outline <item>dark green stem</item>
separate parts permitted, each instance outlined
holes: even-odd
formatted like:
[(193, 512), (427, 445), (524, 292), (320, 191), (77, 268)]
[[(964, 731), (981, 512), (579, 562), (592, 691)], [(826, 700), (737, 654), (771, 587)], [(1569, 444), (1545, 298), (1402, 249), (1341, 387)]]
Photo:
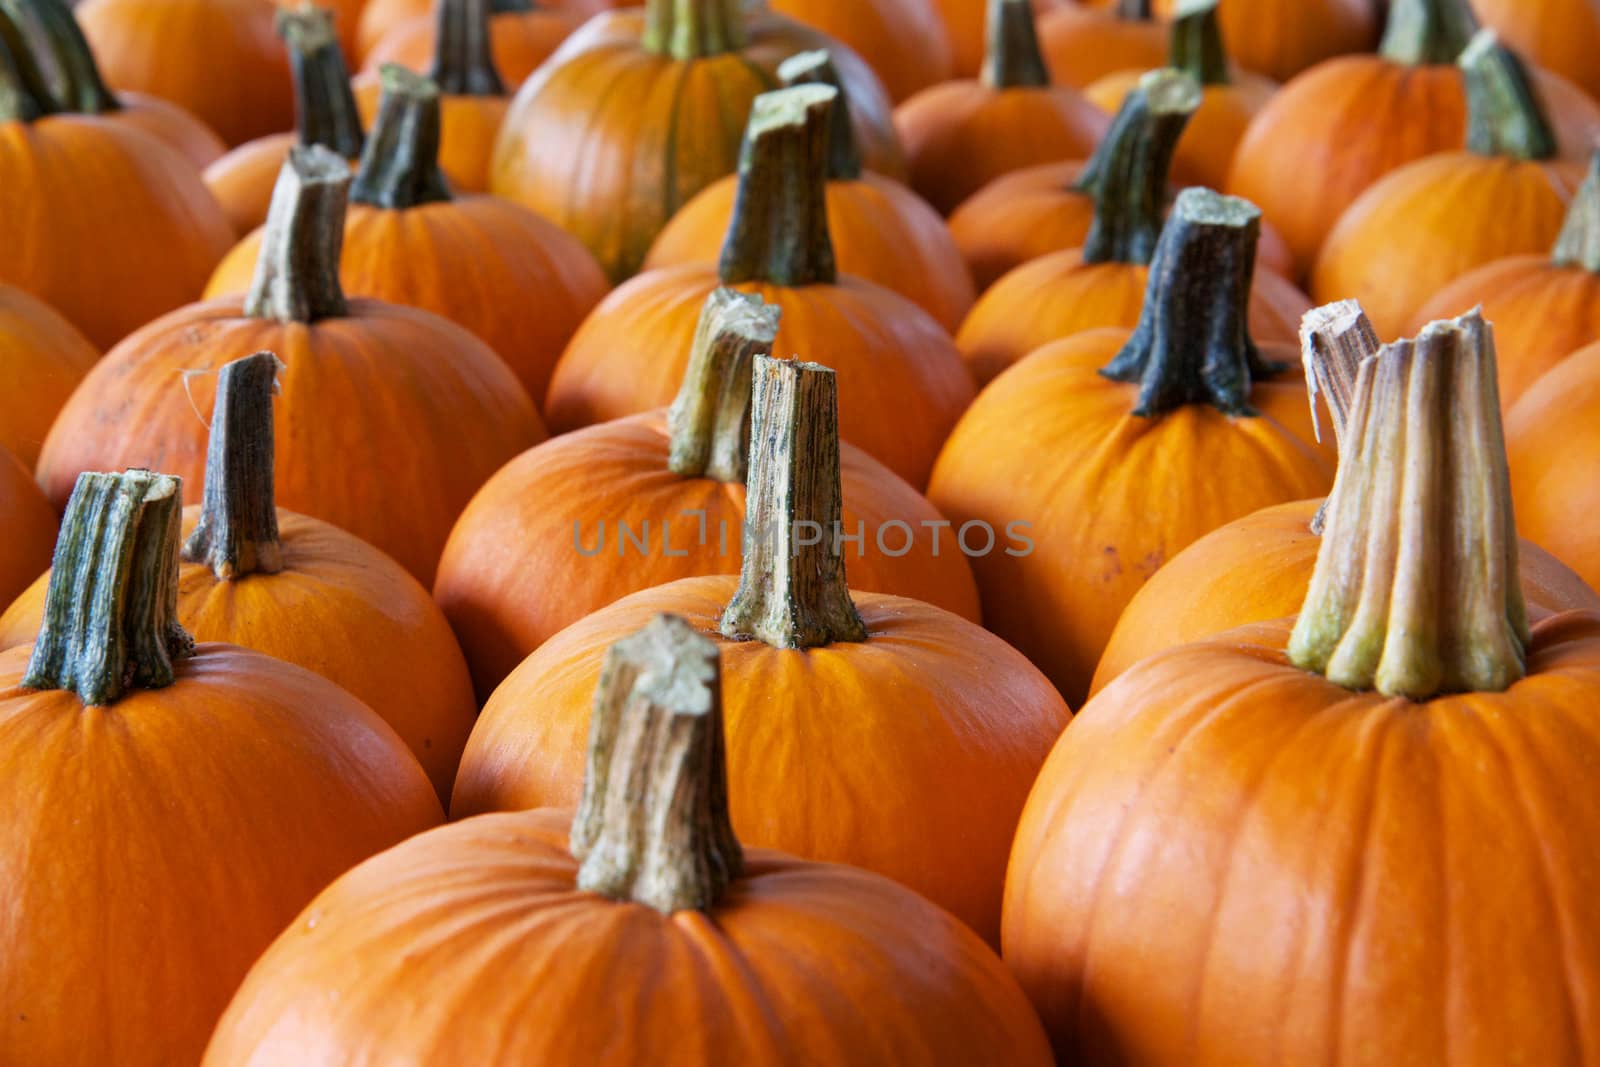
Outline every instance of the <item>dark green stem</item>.
[(443, 93), (458, 96), (504, 96), (507, 89), (495, 65), (491, 48), (490, 11), (489, 0), (436, 0), (436, 51), (429, 75)]
[(1408, 66), (1453, 64), (1479, 28), (1466, 0), (1391, 0), (1386, 26), (1379, 53), (1392, 62)]
[(1190, 75), (1202, 86), (1227, 85), (1230, 81), (1230, 66), (1217, 11), (1219, 0), (1190, 0), (1179, 4), (1171, 29), (1169, 65)]
[(286, 41), (295, 95), (298, 142), (303, 145), (320, 144), (348, 159), (360, 157), (364, 137), (347, 67), (334, 28), (332, 15), (321, 8), (307, 6), (296, 10), (280, 9), (277, 14), (276, 31)]
[(0, 122), (30, 122), (58, 111), (58, 107), (53, 98), (20, 28), (4, 10), (0, 8)]
[(91, 48), (79, 25), (71, 8), (62, 0), (0, 0), (0, 6), (20, 25), (33, 25), (39, 45), (48, 50), (54, 75), (50, 88), (51, 94), (65, 111), (87, 114), (101, 114), (120, 110), (121, 104), (103, 80)]
[(1118, 17), (1125, 20), (1136, 21), (1150, 21), (1153, 17), (1153, 7), (1152, 0), (1117, 0), (1115, 11)]
[(681, 60), (689, 60), (734, 52), (744, 48), (747, 38), (743, 0), (645, 0), (645, 27), (641, 44), (648, 52)]
[(174, 660), (192, 653), (193, 641), (177, 622), (178, 550), (182, 502), (179, 478), (133, 469), (124, 474), (80, 473), (57, 541), (40, 630), (22, 684), (29, 689), (74, 691), (86, 705), (112, 705), (130, 688), (162, 688), (175, 682)]
[(1591, 157), (1589, 172), (1570, 203), (1563, 227), (1553, 250), (1552, 261), (1561, 266), (1577, 265), (1592, 273), (1600, 273), (1600, 150)]
[(533, 12), (540, 9), (530, 0), (491, 0), (491, 15), (506, 14), (524, 14)]
[(1050, 83), (1050, 74), (1038, 42), (1031, 0), (989, 0), (987, 15), (987, 44), (981, 75), (982, 81), (992, 89), (1029, 88), (1047, 87)]
[(827, 50), (815, 50), (794, 55), (778, 66), (778, 76), (783, 86), (790, 87), (806, 84), (830, 86), (838, 92), (830, 122), (830, 140), (827, 178), (831, 181), (854, 181), (861, 177), (863, 164), (851, 116), (849, 96)]
[(253, 281), (244, 303), (244, 313), (251, 317), (305, 323), (345, 315), (347, 308), (339, 277), (344, 221), (351, 176), (347, 162), (331, 150), (319, 145), (292, 147), (274, 189)]
[(1557, 153), (1556, 138), (1523, 63), (1500, 43), (1494, 31), (1485, 30), (1476, 35), (1458, 60), (1464, 74), (1468, 111), (1466, 148), (1482, 156), (1506, 156), (1526, 161), (1552, 159)]
[(669, 470), (686, 477), (703, 477), (727, 483), (744, 484), (747, 475), (753, 357), (769, 356), (778, 328), (780, 308), (764, 302), (760, 296), (718, 286), (708, 297), (701, 313), (683, 382), (667, 416), (670, 433)]
[(353, 201), (388, 209), (404, 209), (452, 199), (450, 188), (437, 162), (442, 129), (439, 89), (432, 81), (397, 64), (384, 64), (380, 70), (381, 90), (379, 110), (350, 193)]

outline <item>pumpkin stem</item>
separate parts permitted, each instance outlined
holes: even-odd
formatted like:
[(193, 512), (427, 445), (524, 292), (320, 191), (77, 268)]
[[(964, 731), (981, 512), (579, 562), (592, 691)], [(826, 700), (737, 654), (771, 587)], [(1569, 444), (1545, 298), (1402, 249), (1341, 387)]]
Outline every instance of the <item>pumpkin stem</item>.
[(74, 691), (87, 706), (115, 703), (131, 687), (161, 689), (175, 681), (173, 661), (192, 653), (193, 641), (177, 621), (178, 545), (181, 517), (181, 483), (179, 478), (132, 469), (123, 474), (85, 472), (79, 475), (63, 520), (47, 588), (42, 624), (22, 684), (31, 689)]
[(684, 61), (735, 52), (744, 48), (747, 40), (743, 0), (645, 0), (645, 27), (641, 44), (646, 51)]
[(1217, 12), (1219, 0), (1179, 0), (1170, 33), (1169, 65), (1191, 76), (1202, 86), (1227, 85), (1231, 81), (1229, 61)]
[(286, 41), (295, 94), (297, 135), (300, 144), (318, 144), (328, 147), (347, 159), (354, 159), (362, 153), (364, 137), (348, 71), (334, 28), (332, 14), (309, 4), (296, 10), (279, 9), (276, 18), (277, 34)]
[(436, 0), (436, 49), (429, 76), (444, 94), (464, 96), (504, 96), (506, 87), (495, 65), (491, 49), (490, 0)]
[(1171, 69), (1147, 72), (1123, 102), (1109, 130), (1073, 187), (1095, 199), (1095, 214), (1083, 246), (1082, 257), (1086, 263), (1114, 262), (1148, 264), (1161, 234), (1168, 197), (1168, 177), (1172, 156), (1190, 118), (1202, 100), (1200, 86), (1187, 74)]
[(69, 5), (60, 0), (0, 0), (1, 4), (20, 26), (31, 26), (36, 32), (35, 41), (48, 52), (54, 76), (48, 79), (51, 94), (63, 110), (76, 113), (99, 114), (119, 111), (122, 106), (112, 91), (104, 82), (91, 48)]
[(777, 67), (778, 78), (784, 87), (803, 85), (825, 85), (833, 88), (838, 92), (829, 125), (830, 137), (826, 178), (830, 181), (856, 181), (862, 176), (863, 164), (851, 116), (849, 97), (830, 55), (825, 49), (795, 54)]
[(721, 618), (721, 634), (734, 639), (755, 639), (777, 648), (807, 648), (866, 639), (866, 631), (848, 591), (840, 538), (841, 494), (836, 379), (834, 371), (819, 364), (755, 357), (754, 393), (742, 569), (739, 586)]
[(243, 306), (248, 317), (305, 323), (346, 315), (346, 304), (339, 277), (344, 220), (351, 177), (348, 163), (329, 148), (316, 145), (292, 147), (275, 185), (252, 284)]
[(680, 475), (743, 485), (747, 472), (753, 356), (770, 356), (781, 312), (777, 305), (764, 303), (760, 296), (720, 287), (708, 295), (699, 320), (684, 380), (668, 414), (670, 437), (669, 469)]
[(1391, 0), (1386, 25), (1379, 51), (1382, 56), (1392, 62), (1408, 66), (1452, 64), (1478, 30), (1477, 21), (1465, 0)]
[(502, 14), (524, 14), (540, 10), (538, 6), (529, 0), (491, 0), (490, 10), (491, 15)]
[(1015, 88), (1042, 88), (1050, 85), (1049, 70), (1038, 42), (1032, 0), (989, 0), (987, 15), (987, 45), (981, 73), (981, 81), (992, 89), (999, 90)]
[(720, 280), (725, 284), (755, 281), (786, 287), (835, 283), (837, 272), (826, 207), (826, 173), (831, 115), (839, 93), (824, 85), (806, 85), (762, 94), (753, 102), (742, 148), (735, 208), (720, 260)]
[(1562, 230), (1552, 252), (1552, 261), (1559, 266), (1579, 266), (1591, 273), (1600, 273), (1600, 150), (1591, 157), (1589, 172), (1570, 203)]
[(631, 901), (665, 913), (711, 909), (743, 869), (743, 853), (729, 814), (719, 652), (717, 645), (679, 617), (663, 614), (609, 648), (603, 665), (592, 712), (585, 778), (570, 837), (571, 854), (580, 861), (578, 887), (616, 900)]
[(1118, 17), (1125, 20), (1136, 21), (1150, 21), (1153, 17), (1153, 5), (1152, 0), (1117, 0), (1115, 10)]
[(30, 122), (60, 110), (54, 99), (19, 26), (4, 9), (0, 7), (0, 122)]
[(1499, 692), (1524, 675), (1529, 630), (1518, 574), (1516, 537), (1498, 395), (1492, 330), (1475, 311), (1457, 320), (1432, 323), (1414, 340), (1387, 345), (1360, 366), (1348, 435), (1352, 446), (1336, 477), (1316, 569), (1288, 647), (1290, 661), (1348, 688), (1422, 701), (1444, 692)]
[[(1346, 300), (1312, 309), (1303, 316), (1300, 329), (1301, 353), (1314, 432), (1321, 441), (1317, 401), (1320, 393), (1325, 399), (1332, 419), (1337, 449), (1342, 457), (1346, 450), (1345, 433), (1360, 364), (1379, 350), (1381, 342), (1358, 301)], [(1325, 527), (1328, 501), (1324, 500), (1310, 524), (1311, 532), (1320, 535)]]
[(1551, 159), (1557, 154), (1557, 140), (1524, 65), (1514, 54), (1501, 45), (1493, 30), (1480, 30), (1457, 61), (1464, 72), (1468, 114), (1466, 148), (1482, 156), (1505, 156), (1527, 161)]
[(274, 490), (274, 441), (272, 404), (282, 364), (273, 353), (264, 351), (225, 364), (219, 375), (209, 440), (201, 511), (195, 529), (182, 548), (183, 560), (207, 564), (219, 580), (234, 580), (253, 573), (274, 574), (283, 569)]
[(430, 203), (452, 200), (451, 189), (437, 162), (442, 132), (439, 88), (431, 80), (397, 64), (387, 63), (380, 68), (381, 92), (379, 110), (349, 194), (353, 201), (387, 209), (407, 209)]
[(1261, 358), (1248, 330), (1247, 311), (1261, 218), (1259, 210), (1247, 201), (1194, 187), (1181, 193), (1153, 256), (1140, 323), (1123, 349), (1100, 373), (1113, 380), (1141, 383), (1136, 415), (1154, 417), (1188, 403), (1208, 403), (1230, 416), (1256, 415), (1248, 402), (1252, 380), (1283, 369)]

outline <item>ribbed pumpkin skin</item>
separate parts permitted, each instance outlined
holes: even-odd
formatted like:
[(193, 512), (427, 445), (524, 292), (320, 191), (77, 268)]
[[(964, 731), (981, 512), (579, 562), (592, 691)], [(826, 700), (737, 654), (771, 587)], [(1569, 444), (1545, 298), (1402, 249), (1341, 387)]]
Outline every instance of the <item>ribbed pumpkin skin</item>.
[(1557, 365), (1532, 386), (1511, 409), (1505, 428), (1515, 512), (1521, 534), (1559, 556), (1593, 586), (1600, 588), (1600, 544), (1593, 535), (1594, 516), (1600, 513), (1600, 483), (1594, 475), (1600, 458), (1600, 425), (1594, 414), (1600, 401), (1600, 345), (1588, 345)]
[[(1090, 692), (1092, 697), (1135, 663), (1164, 649), (1200, 641), (1241, 626), (1295, 616), (1303, 604), (1322, 541), (1309, 527), (1322, 501), (1308, 500), (1268, 507), (1219, 528), (1189, 546), (1164, 565), (1136, 595), (1123, 612), (1097, 668)], [(1521, 583), (1532, 622), (1567, 610), (1600, 610), (1600, 598), (1572, 569), (1525, 538), (1518, 549)]]
[(1576, 612), (1536, 625), (1527, 678), (1505, 693), (1448, 696), (1421, 703), (1351, 692), (1286, 663), (1287, 623), (1265, 624), (1166, 652), (1132, 669), (1088, 704), (1053, 752), (1028, 804), (1007, 878), (1004, 957), (1040, 1010), (1062, 1063), (1208, 1067), (1337, 1062), (1358, 1067), (1398, 1064), (1592, 1064), (1596, 1017), (1586, 993), (1600, 983), (1600, 924), (1591, 903), (1600, 891), (1600, 795), (1589, 785), (1600, 756), (1600, 619)]
[[(485, 707), (464, 756), (451, 809), (456, 818), (487, 811), (574, 805), (579, 798), (595, 684), (607, 646), (664, 610), (681, 615), (720, 644), (731, 805), (736, 833), (747, 845), (781, 849), (807, 858), (858, 865), (894, 878), (954, 913), (992, 943), (998, 932), (1000, 888), (1015, 821), (1037, 769), (1069, 717), (1056, 691), (1014, 650), (970, 622), (918, 601), (856, 591), (853, 596), (870, 636), (863, 644), (840, 644), (804, 651), (774, 649), (758, 641), (730, 642), (716, 634), (717, 620), (738, 585), (734, 577), (689, 578), (631, 595), (571, 626), (543, 645), (506, 679)], [(948, 863), (953, 841), (962, 842), (962, 863)]]
[(256, 957), (322, 887), (353, 864), (441, 821), (438, 802), (425, 776), (398, 737), (358, 700), (312, 673), (247, 650), (206, 643), (177, 665), (177, 683), (165, 689), (132, 692), (110, 707), (85, 707), (74, 693), (20, 689), (30, 647), (0, 653), (0, 862), (7, 898), (0, 925), (6, 951), (0, 962), (0, 1045), (18, 1064), (159, 1067), (197, 1062), (215, 1022)]
[(1121, 18), (1110, 12), (1064, 3), (1056, 10), (1040, 16), (1037, 26), (1039, 42), (1053, 81), (1057, 84), (1082, 88), (1113, 72), (1133, 69), (1145, 71), (1165, 67), (1168, 56), (1168, 28), (1159, 21)]
[[(0, 516), (4, 517), (4, 536), (0, 538), (0, 603), (9, 603), (33, 582), (40, 574), (49, 569), (59, 525), (59, 516), (33, 480), (30, 472), (6, 448), (0, 447)], [(976, 594), (974, 587), (973, 600), (975, 606)]]
[(1044, 1035), (1013, 979), (974, 935), (942, 911), (884, 879), (845, 867), (809, 863), (766, 850), (747, 849), (744, 874), (710, 915), (689, 909), (670, 915), (576, 890), (577, 865), (568, 853), (569, 812), (544, 810), (482, 817), (422, 835), (348, 873), (314, 901), (262, 958), (220, 1026), (204, 1060), (207, 1067), (341, 1067), (361, 1063), (666, 1065), (904, 1064), (913, 1067), (963, 1067), (983, 1063), (1044, 1067), (1052, 1062)]
[[(353, 50), (347, 49), (346, 55), (364, 63), (370, 53), (389, 32), (412, 19), (432, 14), (432, 0), (366, 0), (355, 23), (355, 44)], [(541, 2), (534, 5), (545, 12), (553, 9), (573, 15), (580, 21), (601, 11), (619, 7), (635, 6), (626, 0), (564, 0), (558, 3)]]
[(177, 103), (202, 120), (229, 145), (294, 127), (294, 101), (286, 49), (274, 31), (274, 5), (257, 0), (85, 0), (75, 11), (109, 86), (146, 93)]
[(187, 159), (195, 169), (202, 170), (221, 157), (227, 150), (227, 145), (203, 121), (180, 106), (158, 97), (139, 93), (126, 92), (117, 95), (121, 110), (107, 113), (103, 116), (145, 133), (161, 141)]
[(1600, 73), (1593, 61), (1596, 49), (1600, 49), (1600, 10), (1589, 0), (1472, 0), (1473, 11), (1484, 24), (1494, 28), (1511, 48), (1543, 67), (1571, 80), (1592, 96), (1600, 98)]
[[(844, 275), (837, 284), (788, 288), (752, 283), (733, 286), (781, 307), (782, 314), (773, 352), (825, 364), (839, 372), (840, 433), (916, 487), (924, 486), (940, 445), (973, 396), (972, 384), (949, 337), (931, 318), (896, 293)], [(590, 314), (558, 364), (545, 409), (554, 432), (560, 432), (669, 405), (678, 391), (704, 300), (719, 285), (715, 267), (688, 265), (644, 274), (614, 291)]]
[[(1332, 460), (1314, 445), (1303, 380), (1291, 374), (1256, 384), (1249, 399), (1261, 417), (1231, 419), (1209, 405), (1187, 405), (1155, 419), (1132, 415), (1139, 388), (1104, 378), (1098, 372), (1121, 350), (1131, 331), (1102, 328), (1044, 347), (989, 384), (951, 434), (934, 473), (928, 496), (953, 522), (1026, 523), (1035, 550), (1019, 557), (999, 552), (973, 559), (986, 625), (1025, 653), (1054, 682), (1068, 701), (1081, 700), (1122, 610), (1151, 575), (1178, 551), (1221, 525), (1269, 505), (1325, 493), (1332, 484)], [(1282, 349), (1263, 353), (1271, 359), (1293, 354)]]
[[(555, 438), (508, 463), (480, 490), (456, 524), (441, 561), (434, 592), (466, 650), (480, 696), (485, 698), (526, 656), (564, 628), (625, 595), (681, 578), (739, 572), (745, 504), (744, 485), (676, 475), (667, 468), (670, 438), (663, 414), (655, 412), (615, 420)], [(931, 524), (943, 518), (919, 493), (857, 447), (841, 444), (842, 528), (850, 536), (864, 522), (865, 542), (842, 545), (851, 586), (868, 591), (916, 597), (977, 623), (979, 617), (977, 588), (951, 529), (942, 530), (936, 553)], [(881, 529), (886, 547), (903, 555), (891, 556), (877, 546)], [(885, 526), (896, 521), (909, 525), (913, 534)], [(634, 540), (624, 541), (623, 523)]]
[[(490, 196), (466, 196), (398, 211), (352, 203), (347, 213), (340, 267), (340, 281), (347, 293), (430, 311), (472, 331), (511, 367), (531, 397), (543, 399), (561, 351), (609, 287), (602, 271), (580, 242), (551, 223), (519, 206)], [(208, 299), (241, 294), (249, 289), (260, 250), (263, 231), (258, 229), (233, 248), (218, 266), (205, 292)]]
[[(490, 17), (491, 51), (495, 68), (508, 87), (517, 87), (569, 37), (583, 20), (567, 12), (540, 9), (529, 12), (501, 12)], [(421, 73), (430, 69), (436, 49), (436, 20), (432, 14), (422, 14), (400, 23), (383, 35), (365, 56), (361, 68), (364, 73), (375, 74), (383, 63), (394, 62)]]
[(274, 185), (291, 148), (298, 143), (298, 134), (286, 131), (253, 139), (235, 148), (203, 170), (202, 177), (207, 187), (223, 209), (235, 234), (246, 235), (265, 222)]
[[(942, 218), (924, 201), (900, 182), (865, 171), (858, 180), (829, 180), (826, 193), (828, 219), (838, 270), (891, 289), (920, 306), (948, 331), (954, 333), (976, 298), (971, 275)], [(643, 266), (647, 270), (687, 263), (716, 263), (732, 217), (737, 191), (737, 177), (730, 176), (709, 186), (678, 211), (656, 239)]]
[(187, 307), (150, 324), (105, 356), (69, 401), (47, 439), (38, 471), (51, 500), (65, 502), (79, 471), (141, 467), (180, 475), (191, 501), (202, 495), (208, 430), (204, 420), (215, 392), (215, 373), (184, 377), (184, 371), (214, 372), (231, 360), (266, 349), (286, 364), (276, 405), (276, 486), (279, 505), (332, 522), (391, 554), (427, 586), (452, 523), (478, 486), (499, 466), (546, 436), (530, 400), (504, 363), (469, 332), (427, 312), (365, 300), (351, 300), (349, 317), (324, 320), (309, 327), (242, 317), (240, 299), (225, 299)]
[[(483, 193), (490, 190), (490, 161), (498, 135), (511, 103), (509, 97), (441, 94), (439, 98), (441, 133), (437, 163), (454, 191), (461, 193)], [(381, 94), (380, 78), (375, 74), (362, 72), (353, 79), (352, 88), (363, 127), (370, 130), (376, 120)]]
[(489, 191), (524, 204), (573, 233), (589, 247), (615, 281), (635, 273), (656, 235), (678, 208), (707, 185), (736, 171), (744, 125), (754, 96), (777, 87), (776, 67), (791, 54), (828, 46), (848, 91), (854, 124), (867, 166), (894, 177), (905, 172), (884, 91), (859, 57), (809, 29), (769, 13), (751, 12), (746, 21), (749, 45), (742, 51), (683, 63), (642, 49), (642, 8), (604, 14), (587, 22), (515, 96), (492, 156)]
[(770, 0), (770, 7), (847, 45), (872, 67), (895, 102), (902, 101), (924, 88), (955, 77), (952, 45), (944, 25), (930, 0)]
[(0, 448), (6, 449), (31, 472), (46, 433), (72, 390), (99, 358), (100, 354), (68, 321), (48, 305), (16, 287), (0, 283)]
[(1380, 337), (1399, 337), (1434, 293), (1470, 270), (1508, 256), (1547, 250), (1561, 231), (1567, 203), (1583, 177), (1583, 165), (1570, 162), (1531, 163), (1452, 152), (1417, 161), (1386, 176), (1359, 197), (1328, 236), (1312, 277), (1312, 295), (1320, 302), (1358, 298)]
[[(1373, 0), (1229, 0), (1218, 7), (1218, 16), (1229, 53), (1240, 66), (1282, 82), (1321, 61), (1346, 53), (1367, 51), (1378, 42), (1380, 20)], [(1474, 8), (1481, 0), (1473, 0)]]
[(98, 346), (108, 347), (144, 323), (193, 299), (233, 238), (229, 223), (187, 158), (114, 120), (63, 114), (28, 123), (0, 123), (0, 187), (11, 202), (29, 209), (0, 211), (0, 282), (12, 283), (51, 304)]

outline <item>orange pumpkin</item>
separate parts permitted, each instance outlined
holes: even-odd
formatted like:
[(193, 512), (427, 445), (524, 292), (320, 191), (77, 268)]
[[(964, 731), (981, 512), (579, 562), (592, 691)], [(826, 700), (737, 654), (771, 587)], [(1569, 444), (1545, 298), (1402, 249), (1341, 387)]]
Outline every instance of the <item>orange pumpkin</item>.
[(1590, 0), (1471, 0), (1473, 9), (1483, 22), (1501, 34), (1508, 44), (1531, 61), (1572, 81), (1592, 96), (1600, 97), (1600, 72), (1595, 69), (1593, 54), (1600, 45), (1600, 12)]
[(31, 472), (36, 462), (44, 437), (64, 402), (101, 355), (76, 329), (49, 306), (16, 287), (0, 284), (0, 447), (8, 451)]
[(894, 102), (902, 101), (922, 90), (955, 76), (952, 44), (942, 20), (930, 0), (768, 0), (772, 9), (821, 31), (859, 54), (877, 73)]
[[(363, 4), (357, 27), (353, 54), (364, 62), (381, 40), (396, 28), (413, 20), (433, 13), (434, 0), (367, 0)], [(496, 15), (511, 13), (520, 14), (533, 10), (562, 12), (581, 20), (603, 11), (615, 8), (634, 6), (631, 0), (492, 0), (492, 9)]]
[(0, 603), (9, 603), (49, 568), (52, 551), (58, 530), (58, 516), (33, 479), (31, 472), (6, 449), (0, 445), (0, 515), (5, 515), (5, 537), (0, 539)]
[(494, 150), (489, 191), (525, 204), (582, 239), (615, 282), (635, 273), (660, 229), (697, 192), (736, 169), (742, 130), (754, 97), (777, 86), (776, 66), (795, 53), (827, 47), (849, 91), (859, 141), (868, 168), (895, 178), (904, 174), (904, 162), (893, 130), (887, 93), (858, 55), (821, 35), (760, 7), (748, 8), (739, 0), (647, 0), (643, 8), (599, 15), (574, 34), (517, 93)]
[[(493, 0), (489, 22), (490, 51), (493, 65), (510, 88), (518, 86), (551, 55), (583, 20), (569, 11), (536, 6), (526, 0), (519, 4)], [(422, 14), (405, 20), (393, 26), (364, 53), (363, 72), (375, 75), (385, 63), (395, 63), (419, 71), (426, 70), (435, 58), (438, 20), (430, 14)]]
[[(847, 119), (849, 102), (827, 52), (797, 54), (778, 68), (785, 85), (812, 83), (828, 84), (841, 89), (831, 130), (826, 192), (829, 226), (839, 270), (893, 290), (918, 304), (949, 331), (954, 332), (970, 308), (975, 295), (971, 275), (941, 216), (902, 183), (864, 170), (852, 125)], [(655, 241), (643, 265), (646, 271), (684, 263), (716, 263), (734, 211), (739, 184), (736, 175), (714, 182), (676, 213)]]
[(96, 1063), (148, 1067), (197, 1062), (215, 1022), (255, 958), (322, 887), (353, 864), (441, 821), (440, 807), (425, 776), (399, 738), (369, 709), (334, 684), (303, 669), (232, 645), (195, 644), (174, 619), (180, 487), (174, 477), (86, 474), (73, 498), (56, 555), (58, 572), (36, 645), (0, 653), (0, 865), (8, 903), (0, 917), (6, 951), (0, 958), (0, 1047), (32, 1064)]
[(1123, 70), (1148, 70), (1162, 67), (1166, 61), (1167, 29), (1154, 19), (1151, 0), (1114, 0), (1102, 8), (1065, 4), (1039, 18), (1039, 36), (1045, 59), (1056, 83), (1082, 88), (1111, 73)]
[(478, 486), (500, 465), (544, 437), (534, 406), (505, 363), (468, 331), (430, 313), (371, 300), (345, 301), (337, 276), (349, 168), (343, 158), (320, 146), (293, 148), (277, 191), (255, 283), (247, 296), (191, 305), (149, 324), (107, 354), (76, 391), (49, 433), (39, 465), (40, 480), (53, 500), (63, 500), (79, 470), (136, 466), (179, 471), (196, 486), (204, 479), (205, 425), (197, 415), (208, 410), (215, 381), (203, 373), (258, 350), (275, 351), (286, 364), (276, 457), (278, 498), (284, 506), (334, 523), (388, 552), (427, 585), (452, 522)]
[(984, 521), (997, 529), (1012, 524), (1028, 539), (1026, 551), (988, 553), (973, 560), (987, 626), (1022, 650), (1070, 700), (1081, 699), (1118, 616), (1140, 587), (1174, 553), (1219, 526), (1270, 504), (1316, 495), (1331, 483), (1331, 466), (1314, 443), (1302, 381), (1288, 374), (1282, 383), (1264, 380), (1274, 368), (1250, 339), (1246, 312), (1259, 212), (1244, 202), (1193, 188), (1181, 194), (1152, 260), (1142, 316), (1136, 329), (1094, 329), (1036, 351), (989, 383), (955, 429), (938, 460), (928, 496), (956, 525)]
[[(393, 65), (384, 72), (385, 98), (352, 189), (340, 263), (340, 281), (346, 293), (429, 310), (473, 331), (509, 364), (532, 397), (543, 399), (563, 347), (608, 289), (604, 274), (581, 243), (551, 223), (516, 204), (485, 195), (453, 197), (438, 165), (441, 98), (432, 81)], [(218, 267), (206, 291), (208, 299), (244, 293), (251, 285), (264, 234), (259, 229), (237, 244)]]
[(757, 293), (783, 311), (775, 351), (816, 353), (844, 376), (843, 427), (848, 438), (916, 487), (924, 485), (941, 442), (971, 398), (973, 388), (952, 341), (935, 320), (899, 294), (836, 271), (825, 204), (829, 112), (838, 93), (828, 86), (805, 85), (760, 96), (752, 108), (734, 217), (719, 267), (690, 265), (649, 272), (617, 288), (585, 321), (558, 364), (545, 411), (558, 433), (667, 405), (678, 391), (699, 313), (707, 296), (721, 284)]
[[(479, 693), (484, 699), (515, 666), (558, 631), (625, 595), (684, 577), (738, 573), (744, 510), (751, 353), (768, 353), (778, 326), (778, 310), (757, 298), (718, 288), (705, 302), (682, 387), (671, 409), (622, 418), (560, 436), (523, 454), (492, 477), (459, 518), (444, 552), (434, 592), (468, 654)], [(940, 541), (942, 517), (921, 495), (863, 451), (847, 444), (840, 446), (844, 529), (863, 534), (849, 560), (853, 584), (863, 590), (916, 597), (977, 622), (979, 601), (969, 566), (948, 532)]]
[[(963, 78), (977, 77), (981, 70), (985, 51), (984, 44), (988, 2), (984, 0), (932, 0), (932, 6), (945, 26), (953, 57), (953, 76)], [(1034, 0), (1033, 9), (1040, 14), (1070, 2), (1070, 0)]]

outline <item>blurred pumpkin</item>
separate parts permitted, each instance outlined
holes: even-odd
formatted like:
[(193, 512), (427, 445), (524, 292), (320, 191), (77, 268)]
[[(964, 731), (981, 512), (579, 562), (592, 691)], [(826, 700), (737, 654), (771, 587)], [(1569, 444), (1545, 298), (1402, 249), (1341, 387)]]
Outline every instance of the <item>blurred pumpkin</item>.
[[(491, 0), (488, 30), (493, 65), (510, 89), (517, 87), (540, 66), (581, 23), (583, 18), (569, 11), (534, 4), (529, 0)], [(416, 71), (427, 70), (435, 57), (438, 32), (437, 19), (431, 14), (420, 14), (395, 24), (365, 52), (362, 67), (363, 73), (376, 74), (385, 63), (396, 63)]]
[(48, 569), (59, 526), (58, 515), (33, 479), (32, 473), (5, 448), (0, 445), (0, 515), (5, 515), (5, 537), (0, 539), (0, 603), (9, 603)]
[(1109, 74), (1124, 70), (1145, 71), (1165, 65), (1167, 49), (1167, 29), (1155, 19), (1151, 0), (1115, 0), (1099, 6), (1062, 4), (1039, 18), (1039, 38), (1048, 67), (1057, 84), (1083, 88)]
[[(365, 0), (357, 27), (354, 54), (364, 63), (373, 49), (394, 29), (413, 20), (433, 13), (435, 0)], [(600, 12), (616, 8), (635, 6), (632, 0), (520, 0), (492, 0), (492, 11), (496, 14), (520, 14), (535, 10), (561, 12), (574, 17), (580, 21)]]
[(13, 286), (0, 284), (0, 448), (6, 449), (31, 473), (47, 431), (72, 391), (101, 355), (74, 327), (48, 305)]
[(949, 35), (931, 0), (767, 0), (772, 9), (820, 31), (852, 49), (866, 61), (882, 81), (891, 98), (899, 103), (917, 92), (955, 77), (953, 49)]
[(1485, 24), (1494, 29), (1515, 49), (1533, 63), (1569, 79), (1593, 97), (1600, 97), (1600, 70), (1596, 69), (1593, 58), (1600, 45), (1600, 9), (1590, 0), (1471, 0), (1474, 11)]

